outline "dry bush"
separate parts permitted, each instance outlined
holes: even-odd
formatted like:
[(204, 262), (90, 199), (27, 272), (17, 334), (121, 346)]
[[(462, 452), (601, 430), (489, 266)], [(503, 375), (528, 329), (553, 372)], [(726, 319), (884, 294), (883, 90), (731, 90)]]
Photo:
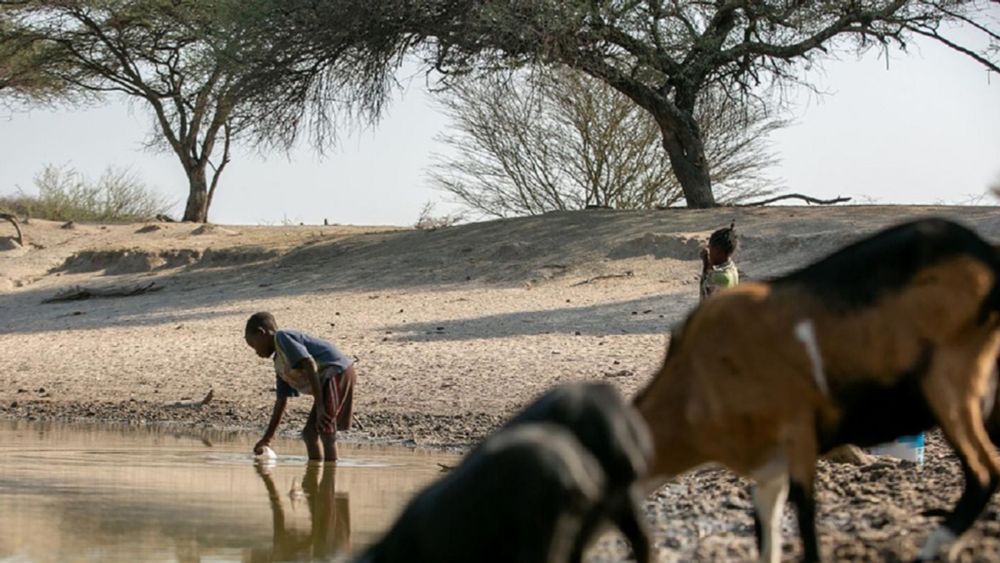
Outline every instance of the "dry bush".
[(58, 166), (49, 164), (34, 179), (39, 195), (31, 195), (19, 190), (16, 195), (0, 199), (0, 208), (5, 208), (20, 216), (59, 221), (108, 222), (127, 222), (147, 220), (167, 213), (172, 206), (165, 198), (146, 186), (131, 169), (108, 166), (97, 181), (86, 178), (83, 174), (68, 166)]

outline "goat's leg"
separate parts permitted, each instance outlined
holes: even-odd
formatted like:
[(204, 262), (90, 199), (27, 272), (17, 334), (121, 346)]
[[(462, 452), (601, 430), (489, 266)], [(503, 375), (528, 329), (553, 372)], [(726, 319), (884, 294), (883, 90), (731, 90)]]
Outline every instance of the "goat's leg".
[(935, 394), (932, 384), (927, 395), (930, 407), (939, 418), (941, 428), (960, 461), (965, 479), (965, 486), (963, 493), (955, 507), (926, 541), (919, 556), (922, 561), (948, 555), (958, 537), (970, 527), (982, 512), (1000, 482), (1000, 465), (995, 448), (989, 440), (981, 416), (979, 398), (972, 393), (950, 392)]
[(790, 478), (789, 497), (796, 510), (799, 531), (803, 548), (803, 561), (812, 563), (820, 560), (815, 521), (816, 507), (812, 483), (804, 484), (794, 477)]
[(984, 422), (988, 435), (992, 443), (996, 446), (1000, 446), (1000, 366), (995, 364), (992, 368), (988, 382), (986, 395), (982, 402), (982, 407)]
[(630, 543), (635, 558), (638, 563), (648, 563), (651, 559), (651, 550), (648, 527), (644, 518), (642, 497), (637, 486), (632, 486), (621, 496), (616, 509), (612, 515), (616, 524), (622, 533)]
[(574, 542), (569, 561), (573, 563), (582, 561), (584, 552), (606, 521), (610, 521), (616, 525), (631, 545), (637, 563), (648, 563), (651, 559), (651, 552), (648, 528), (644, 521), (642, 507), (642, 496), (637, 486), (633, 486), (612, 494), (599, 505), (589, 512), (583, 520)]
[(763, 468), (754, 472), (753, 477), (756, 482), (752, 495), (755, 509), (755, 528), (757, 532), (759, 552), (759, 561), (766, 563), (778, 563), (781, 558), (781, 522), (784, 505), (788, 495), (789, 483), (787, 464), (783, 456), (770, 462)]
[[(802, 561), (815, 562), (820, 561), (820, 555), (815, 521), (816, 507), (814, 491), (817, 451), (816, 439), (811, 430), (804, 430), (790, 446), (789, 451), (789, 497), (796, 510), (798, 527), (803, 549)], [(798, 427), (802, 429), (811, 429), (814, 425), (802, 423)]]
[(568, 563), (579, 563), (583, 561), (584, 552), (590, 543), (606, 516), (606, 507), (602, 504), (589, 511), (582, 520), (580, 527), (573, 541), (572, 548), (568, 559)]
[(788, 478), (783, 475), (764, 482), (758, 482), (753, 493), (756, 517), (760, 525), (759, 561), (769, 563), (776, 563), (780, 561), (781, 551), (781, 535), (780, 524), (788, 491)]
[(962, 468), (965, 482), (963, 492), (954, 509), (947, 514), (945, 519), (926, 541), (919, 555), (918, 560), (933, 560), (943, 556), (950, 559), (950, 553), (956, 541), (975, 521), (987, 504), (997, 487), (998, 481), (996, 476), (991, 477), (988, 483), (982, 484), (977, 475), (971, 468), (966, 456), (959, 453), (958, 457)]

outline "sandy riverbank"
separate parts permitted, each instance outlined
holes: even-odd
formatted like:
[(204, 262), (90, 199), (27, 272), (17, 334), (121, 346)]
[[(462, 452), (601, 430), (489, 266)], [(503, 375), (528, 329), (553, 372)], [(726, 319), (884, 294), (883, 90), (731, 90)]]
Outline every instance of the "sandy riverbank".
[[(27, 247), (0, 246), (0, 299), (0, 416), (161, 423), (261, 431), (273, 398), (273, 376), (267, 362), (256, 358), (241, 338), (244, 319), (255, 310), (272, 310), (280, 324), (326, 337), (360, 360), (356, 410), (359, 427), (343, 438), (462, 449), (497, 426), (507, 415), (553, 384), (584, 378), (610, 380), (628, 395), (644, 384), (662, 358), (669, 330), (697, 301), (697, 247), (709, 232), (735, 218), (744, 242), (737, 262), (746, 278), (763, 278), (802, 265), (863, 234), (907, 217), (938, 213), (962, 220), (993, 240), (1000, 240), (1000, 212), (995, 208), (850, 207), (834, 208), (781, 208), (640, 212), (591, 211), (464, 225), (430, 232), (370, 227), (202, 227), (186, 224), (79, 226), (71, 230), (37, 219), (23, 226)], [(958, 496), (959, 470), (942, 444), (932, 440), (924, 469), (883, 462), (870, 466), (822, 466), (819, 519), (826, 553), (845, 558), (911, 558), (934, 523), (918, 514), (922, 508), (947, 506)], [(703, 471), (671, 484), (649, 500), (662, 560), (745, 558), (754, 554), (747, 488), (725, 472)], [(154, 283), (163, 290), (138, 296), (47, 304), (42, 301), (71, 286), (106, 287)], [(1000, 531), (996, 503), (970, 538), (984, 560), (1000, 558)], [(298, 399), (284, 427), (288, 432), (300, 428), (309, 402)], [(202, 409), (171, 407), (174, 402), (199, 398), (214, 388), (214, 401)], [(621, 546), (608, 539), (594, 553), (600, 558), (617, 558)], [(786, 517), (786, 537), (792, 537), (794, 517)]]

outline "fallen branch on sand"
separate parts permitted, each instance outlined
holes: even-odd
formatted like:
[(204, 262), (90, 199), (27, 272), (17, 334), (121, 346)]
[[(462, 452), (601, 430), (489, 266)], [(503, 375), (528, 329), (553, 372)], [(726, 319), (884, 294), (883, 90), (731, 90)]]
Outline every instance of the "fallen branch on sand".
[(167, 407), (178, 408), (200, 408), (210, 403), (214, 395), (214, 390), (210, 389), (204, 398), (200, 400), (183, 400), (175, 402), (172, 404), (167, 405)]
[(824, 200), (796, 193), (797, 194), (786, 194), (763, 200), (752, 202), (732, 205), (735, 207), (752, 207), (765, 206), (775, 202), (790, 199), (799, 199), (804, 201), (808, 204), (826, 205), (830, 205), (847, 202), (852, 198), (840, 196), (832, 199)]
[(0, 219), (4, 219), (12, 223), (17, 233), (16, 241), (17, 241), (19, 245), (23, 247), (24, 245), (22, 232), (16, 218), (13, 214), (5, 213), (0, 213)]
[(621, 278), (630, 278), (634, 276), (634, 272), (630, 270), (623, 273), (617, 274), (609, 274), (597, 276), (577, 283), (572, 285), (572, 287), (583, 285), (597, 281), (608, 279)]
[(93, 298), (126, 297), (163, 290), (164, 286), (157, 286), (154, 281), (145, 285), (122, 286), (103, 288), (89, 288), (81, 286), (74, 286), (58, 293), (53, 297), (43, 300), (42, 303), (49, 303), (82, 300)]

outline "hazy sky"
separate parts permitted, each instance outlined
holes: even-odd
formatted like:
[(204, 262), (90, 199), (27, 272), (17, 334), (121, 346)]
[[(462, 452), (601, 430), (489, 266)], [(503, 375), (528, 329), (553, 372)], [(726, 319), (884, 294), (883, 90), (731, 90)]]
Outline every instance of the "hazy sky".
[[(774, 147), (783, 162), (772, 172), (786, 190), (824, 197), (843, 195), (881, 203), (967, 203), (984, 194), (988, 185), (1000, 176), (1000, 76), (990, 75), (980, 66), (935, 44), (922, 43), (909, 54), (891, 53), (887, 69), (885, 57), (873, 51), (859, 61), (852, 56), (824, 64), (823, 74), (815, 73), (815, 83), (829, 94), (818, 97), (801, 91), (789, 116), (795, 124), (773, 136)], [(275, 154), (264, 159), (252, 152), (238, 151), (225, 171), (210, 212), (211, 222), (230, 224), (298, 222), (323, 223), (413, 225), (425, 201), (447, 201), (448, 195), (430, 188), (427, 173), (433, 153), (444, 148), (433, 139), (447, 124), (427, 93), (421, 76), (411, 82), (376, 129), (349, 137), (323, 158), (304, 145), (289, 155)], [(34, 190), (33, 177), (46, 163), (67, 164), (95, 179), (108, 165), (129, 166), (149, 185), (178, 203), (173, 214), (180, 215), (187, 192), (186, 180), (173, 154), (148, 152), (142, 145), (151, 127), (151, 118), (141, 104), (109, 103), (99, 108), (0, 114), (0, 194)], [(447, 204), (438, 203), (438, 212), (449, 210)]]

